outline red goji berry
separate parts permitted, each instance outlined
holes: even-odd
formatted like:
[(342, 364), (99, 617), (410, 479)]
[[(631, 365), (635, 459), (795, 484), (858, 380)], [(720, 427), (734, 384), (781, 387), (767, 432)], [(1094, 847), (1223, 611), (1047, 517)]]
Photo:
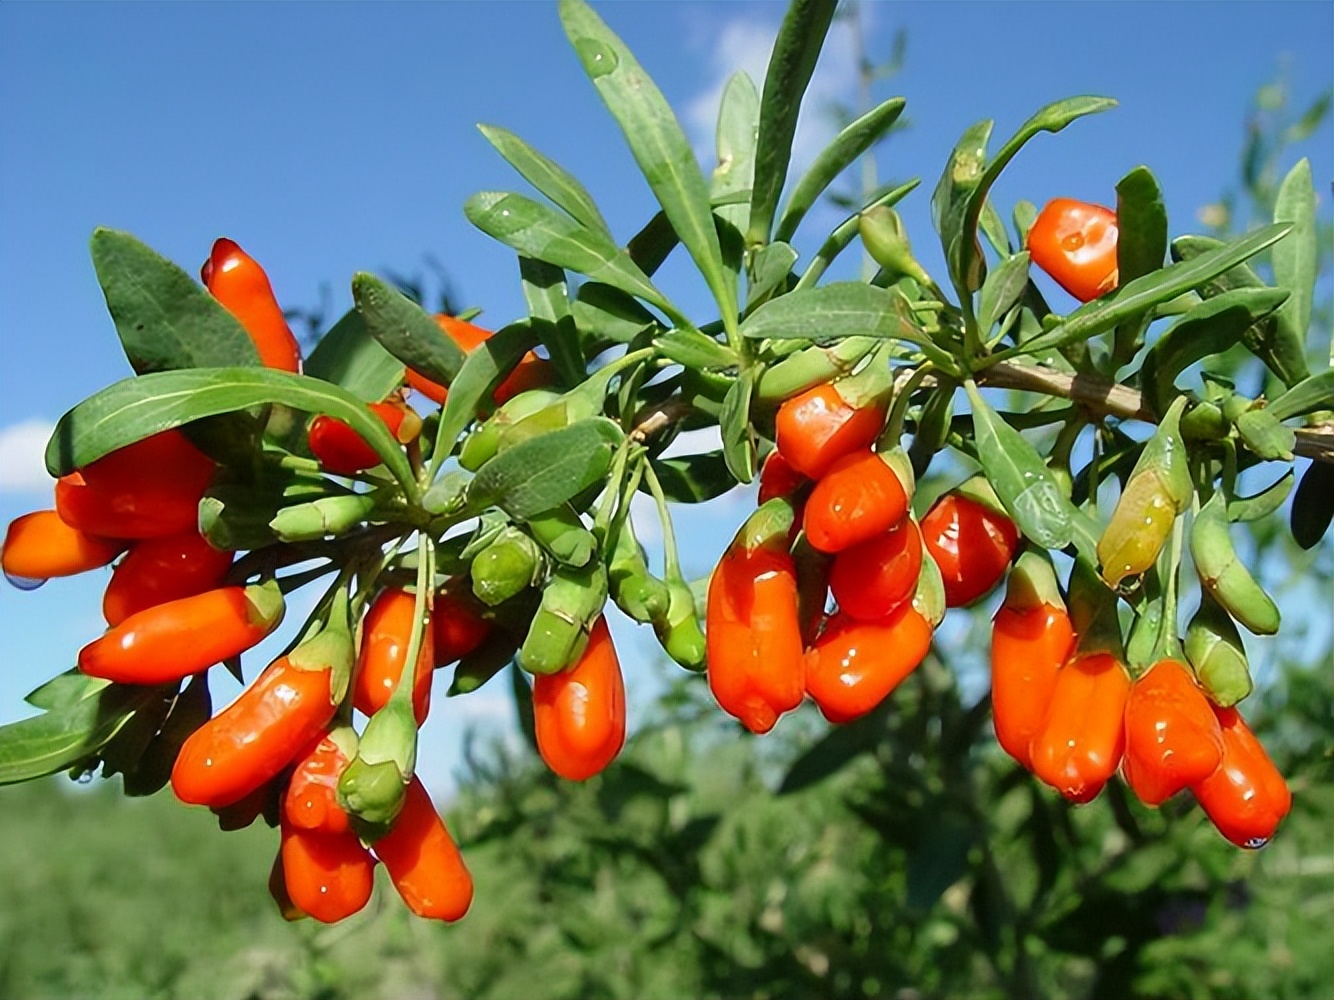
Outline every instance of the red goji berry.
[(855, 406), (842, 396), (838, 383), (823, 383), (788, 399), (780, 405), (775, 420), (777, 449), (792, 468), (812, 479), (821, 479), (838, 458), (870, 446), (883, 427), (886, 411), (883, 406)]
[(1123, 756), (1125, 741), (1124, 710), (1131, 683), (1124, 667), (1109, 653), (1097, 652), (1084, 655), (1077, 655), (1057, 672), (1046, 717), (1030, 746), (1031, 765), (1034, 773), (1068, 799), (1078, 803), (1091, 801), (1115, 772)]
[(220, 238), (214, 242), (210, 255), (201, 268), (201, 279), (209, 291), (239, 322), (249, 335), (259, 354), (262, 364), (268, 367), (295, 373), (301, 371), (301, 355), (299, 346), (276, 299), (269, 279), (263, 268), (230, 239)]
[(1049, 275), (1066, 291), (1081, 302), (1088, 302), (1115, 288), (1118, 280), (1117, 242), (1119, 233), (1116, 213), (1101, 206), (1066, 198), (1058, 198), (1049, 202), (1038, 215), (1028, 233), (1027, 242), (1032, 261)]
[[(506, 401), (522, 392), (553, 384), (556, 380), (554, 369), (551, 364), (529, 351), (492, 394), (496, 405), (503, 405)], [(438, 313), (435, 318), (438, 325), (465, 353), (469, 353), (492, 336), (491, 332), (468, 322)], [(448, 389), (408, 367), (406, 374), (408, 385), (439, 404), (444, 404)]]
[(418, 777), (414, 776), (408, 786), (403, 807), (389, 832), (373, 844), (374, 851), (385, 865), (399, 894), (414, 913), (425, 918), (456, 921), (466, 914), (473, 897), (473, 881), (456, 844)]
[[(373, 715), (388, 702), (402, 674), (415, 624), (415, 596), (402, 588), (388, 588), (378, 595), (367, 612), (363, 623), (361, 645), (353, 680), (353, 705), (365, 715)], [(433, 629), (428, 625), (422, 631), (413, 678), (412, 698), (414, 715), (419, 726), (424, 722), (429, 711), (434, 664)]]
[(111, 563), (125, 548), (125, 542), (92, 535), (71, 527), (53, 510), (41, 510), (22, 515), (9, 524), (0, 553), (0, 563), (6, 576), (17, 586), (26, 587), (39, 584), (50, 578), (74, 575)]
[(1019, 540), (1018, 530), (1009, 518), (965, 496), (951, 493), (941, 497), (921, 520), (921, 528), (925, 546), (941, 571), (948, 607), (965, 606), (990, 592), (1001, 579), (1014, 556)]
[(1153, 665), (1132, 684), (1126, 704), (1124, 720), (1126, 736), (1122, 773), (1126, 781), (1146, 805), (1156, 806), (1178, 792), (1205, 779), (1218, 768), (1223, 755), (1223, 739), (1212, 706), (1185, 665), (1166, 658)]
[(923, 551), (921, 535), (915, 523), (906, 517), (888, 531), (840, 551), (834, 558), (829, 579), (831, 589), (841, 611), (858, 620), (878, 621), (912, 598), (921, 572)]
[(993, 619), (991, 650), (991, 693), (994, 729), (1001, 747), (1020, 764), (1031, 769), (1030, 746), (1045, 721), (1050, 705), (1058, 672), (1066, 662), (1074, 643), (1074, 633), (1066, 608), (1043, 603), (1017, 607), (1007, 600)]
[(860, 621), (841, 613), (831, 617), (824, 631), (805, 656), (805, 690), (831, 723), (844, 723), (861, 716), (877, 706), (922, 662), (930, 648), (933, 631), (929, 622), (910, 604), (903, 604), (879, 622)]
[(294, 827), (328, 833), (340, 833), (349, 829), (350, 821), (347, 813), (338, 801), (337, 790), (338, 781), (349, 762), (347, 754), (330, 732), (322, 732), (297, 758), (283, 801), (284, 818)]
[(198, 594), (217, 587), (231, 565), (234, 554), (213, 548), (195, 529), (178, 534), (138, 541), (114, 570), (103, 597), (103, 613), (109, 625), (115, 626), (134, 614), (163, 603)]
[(909, 494), (901, 477), (882, 454), (863, 449), (838, 459), (816, 484), (804, 508), (803, 523), (807, 538), (814, 547), (825, 552), (835, 553), (885, 532), (899, 522), (907, 513)]
[(1191, 790), (1208, 816), (1222, 835), (1238, 846), (1255, 849), (1267, 843), (1291, 808), (1291, 793), (1283, 777), (1236, 708), (1214, 708), (1223, 740), (1223, 756), (1220, 765), (1211, 775), (1194, 785)]
[[(322, 413), (314, 418), (308, 432), (308, 441), (311, 452), (325, 470), (338, 475), (351, 475), (379, 465), (382, 460), (376, 451), (346, 422)], [(381, 420), (400, 443), (406, 444), (415, 438), (420, 429), (420, 420), (406, 407), (396, 403), (383, 402), (369, 404), (369, 409)]]
[(333, 833), (304, 829), (285, 822), (281, 826), (281, 848), (282, 868), (287, 896), (297, 909), (325, 923), (334, 923), (361, 910), (369, 900), (373, 892), (375, 857), (363, 846), (355, 832)]
[(471, 596), (449, 590), (441, 590), (436, 594), (432, 617), (434, 663), (437, 668), (450, 664), (474, 651), (491, 634), (492, 626), (490, 622), (482, 616), (480, 606)]
[(618, 754), (624, 743), (626, 727), (625, 691), (620, 664), (604, 617), (600, 615), (592, 628), (587, 646), (575, 665), (561, 673), (536, 675), (532, 692), (537, 743), (540, 755), (553, 772), (568, 780), (582, 781), (602, 771)]
[(78, 668), (85, 674), (122, 683), (159, 684), (177, 681), (206, 669), (256, 645), (278, 625), (283, 616), (284, 602), (276, 585), (223, 587), (159, 605), (134, 614), (79, 651)]

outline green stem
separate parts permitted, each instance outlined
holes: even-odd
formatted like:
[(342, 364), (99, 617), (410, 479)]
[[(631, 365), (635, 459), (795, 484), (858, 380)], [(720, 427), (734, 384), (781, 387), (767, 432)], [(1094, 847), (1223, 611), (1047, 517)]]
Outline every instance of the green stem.
[(889, 442), (891, 448), (902, 439), (904, 424), (912, 395), (922, 383), (934, 370), (934, 366), (929, 360), (914, 369), (896, 395), (885, 428), (880, 437), (880, 442)]
[(412, 699), (415, 680), (416, 664), (423, 640), (432, 598), (432, 587), (434, 580), (434, 544), (430, 536), (424, 532), (418, 532), (416, 592), (414, 596), (414, 626), (400, 674), (389, 701), (406, 706), (408, 712), (412, 713)]
[(650, 463), (644, 462), (643, 466), (645, 478), (656, 504), (663, 533), (664, 565), (665, 571), (664, 575), (667, 580), (683, 580), (679, 564), (678, 552), (672, 522), (664, 493), (657, 476)]

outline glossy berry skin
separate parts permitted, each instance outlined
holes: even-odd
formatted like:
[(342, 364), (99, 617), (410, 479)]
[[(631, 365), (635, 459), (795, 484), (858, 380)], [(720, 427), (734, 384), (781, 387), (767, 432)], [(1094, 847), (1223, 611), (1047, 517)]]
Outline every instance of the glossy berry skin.
[(841, 611), (852, 618), (870, 622), (881, 620), (913, 597), (922, 565), (922, 540), (916, 524), (906, 517), (888, 531), (839, 552), (834, 558), (829, 580), (831, 589)]
[[(373, 715), (388, 702), (402, 674), (415, 622), (415, 596), (402, 588), (388, 588), (375, 598), (363, 621), (361, 644), (353, 680), (353, 704), (357, 710), (368, 716)], [(415, 669), (412, 695), (414, 715), (419, 726), (424, 722), (429, 711), (434, 661), (433, 628), (423, 628)]]
[(103, 595), (103, 614), (109, 625), (116, 626), (132, 615), (160, 604), (205, 592), (218, 587), (232, 563), (233, 554), (215, 549), (194, 529), (178, 534), (139, 541), (117, 565)]
[(44, 581), (51, 578), (75, 575), (110, 563), (126, 548), (123, 542), (91, 535), (70, 526), (53, 510), (43, 510), (21, 515), (9, 524), (0, 554), (0, 565), (7, 576), (17, 581)]
[(268, 276), (259, 264), (230, 239), (220, 238), (215, 241), (209, 257), (201, 268), (201, 278), (210, 293), (234, 316), (249, 335), (264, 366), (298, 374), (301, 368), (300, 348), (275, 297)]
[(183, 533), (197, 527), (197, 507), (214, 474), (215, 464), (178, 430), (168, 430), (121, 448), (60, 479), (56, 486), (56, 509), (68, 524), (88, 533), (117, 538), (149, 538)]
[(330, 691), (331, 670), (300, 669), (283, 656), (269, 665), (235, 701), (192, 734), (183, 744), (170, 777), (173, 789), (179, 801), (216, 808), (235, 803), (276, 776), (325, 731), (336, 710)]
[(803, 515), (803, 526), (811, 545), (823, 552), (836, 553), (881, 534), (900, 522), (907, 512), (909, 498), (900, 479), (880, 455), (866, 448), (838, 459), (817, 483), (806, 503)]
[(969, 605), (991, 591), (1000, 581), (1015, 555), (1019, 541), (1018, 530), (1009, 518), (969, 498), (956, 494), (946, 494), (937, 501), (922, 519), (921, 527), (924, 544), (940, 570), (944, 584), (947, 608)]
[(355, 832), (330, 833), (300, 828), (284, 821), (281, 828), (281, 865), (288, 899), (300, 911), (324, 923), (335, 923), (361, 910), (369, 900), (373, 892), (375, 857), (363, 846)]
[(760, 546), (748, 551), (741, 545), (734, 545), (723, 555), (713, 573), (708, 589), (706, 637), (709, 687), (721, 707), (757, 735), (770, 731), (781, 714), (799, 706), (804, 692), (804, 656), (798, 608), (798, 593), (795, 566), (785, 547)]
[(1291, 793), (1284, 779), (1258, 740), (1235, 708), (1214, 709), (1223, 741), (1223, 756), (1219, 767), (1210, 775), (1192, 787), (1192, 792), (1220, 833), (1234, 844), (1255, 850), (1267, 843), (1291, 808)]
[(350, 828), (349, 816), (337, 800), (337, 786), (339, 779), (349, 762), (341, 746), (325, 731), (298, 756), (283, 799), (283, 818), (294, 827), (328, 833), (342, 833)]
[(257, 606), (248, 595), (259, 588), (234, 586), (218, 588), (146, 609), (131, 616), (79, 651), (78, 668), (85, 674), (122, 683), (139, 684), (160, 684), (178, 681), (239, 654), (257, 644), (277, 626), (282, 616), (282, 607)]
[(808, 478), (794, 468), (781, 453), (776, 449), (768, 454), (761, 468), (757, 504), (762, 505), (772, 498), (790, 496), (809, 483)]
[(777, 449), (793, 469), (812, 479), (820, 479), (836, 460), (852, 452), (869, 447), (882, 429), (886, 413), (883, 408), (874, 406), (855, 407), (843, 398), (836, 384), (824, 383), (788, 399), (780, 405), (775, 420)]
[(1116, 213), (1101, 206), (1066, 198), (1058, 198), (1049, 202), (1039, 214), (1028, 233), (1028, 248), (1033, 262), (1048, 274), (1066, 291), (1081, 302), (1088, 302), (1115, 288), (1118, 280), (1117, 242), (1118, 228)]
[(1031, 770), (1030, 746), (1046, 719), (1059, 671), (1066, 662), (1074, 645), (1074, 634), (1068, 613), (1062, 608), (1041, 604), (1025, 608), (1002, 606), (993, 620), (991, 648), (991, 693), (994, 728), (999, 744), (1012, 758)]
[[(325, 470), (337, 475), (353, 475), (381, 464), (381, 457), (349, 424), (322, 413), (312, 421), (308, 431), (308, 443), (312, 454)], [(369, 404), (369, 409), (383, 422), (393, 435), (398, 436), (408, 412), (404, 406), (382, 402)]]
[(434, 663), (437, 668), (454, 662), (474, 651), (491, 634), (492, 624), (481, 615), (477, 602), (468, 597), (445, 590), (436, 593), (431, 625), (433, 634)]
[(581, 781), (600, 773), (618, 754), (624, 743), (626, 728), (625, 690), (619, 661), (604, 617), (598, 616), (585, 650), (573, 667), (555, 674), (542, 674), (535, 677), (532, 692), (537, 743), (540, 755), (554, 773), (568, 780)]
[(933, 631), (929, 622), (910, 604), (904, 604), (880, 622), (859, 621), (841, 613), (832, 615), (824, 631), (806, 655), (805, 687), (828, 721), (836, 724), (848, 722), (872, 710), (920, 664), (929, 650)]
[(424, 918), (456, 921), (465, 915), (470, 906), (474, 891), (473, 881), (459, 850), (420, 779), (414, 776), (408, 786), (403, 807), (389, 832), (373, 844), (375, 852), (384, 864), (399, 894), (414, 913)]
[(1211, 704), (1185, 664), (1166, 658), (1153, 665), (1132, 684), (1124, 715), (1126, 735), (1125, 755), (1122, 764), (1122, 776), (1145, 804), (1155, 807), (1180, 791), (1205, 779), (1219, 767), (1223, 753), (1223, 738)]
[[(556, 381), (555, 371), (551, 364), (530, 351), (492, 393), (495, 405), (502, 405), (511, 398), (525, 391), (550, 385)], [(468, 354), (492, 336), (491, 332), (468, 322), (438, 313), (435, 319), (441, 330)], [(411, 387), (437, 403), (443, 404), (447, 397), (447, 388), (408, 368), (407, 381)]]
[(1130, 687), (1130, 680), (1123, 666), (1108, 652), (1076, 656), (1057, 672), (1047, 716), (1030, 746), (1031, 769), (1042, 780), (1074, 803), (1090, 802), (1115, 772), (1122, 759), (1125, 741), (1124, 710)]

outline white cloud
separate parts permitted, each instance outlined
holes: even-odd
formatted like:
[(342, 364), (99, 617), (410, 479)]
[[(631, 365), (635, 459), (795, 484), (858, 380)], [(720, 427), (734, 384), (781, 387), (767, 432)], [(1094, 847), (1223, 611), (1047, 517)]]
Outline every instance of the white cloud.
[[(711, 75), (705, 87), (686, 103), (683, 115), (686, 129), (701, 160), (711, 165), (716, 155), (714, 136), (718, 108), (726, 83), (738, 69), (746, 72), (761, 92), (779, 21), (753, 16), (742, 16), (709, 27), (708, 58)], [(822, 53), (804, 99), (793, 146), (792, 172), (804, 170), (838, 130), (836, 124), (826, 113), (834, 102), (853, 103), (857, 80), (857, 65), (853, 35), (846, 21), (839, 20), (831, 24)], [(869, 10), (863, 6), (864, 30), (869, 30)]]
[(0, 492), (37, 492), (51, 489), (52, 481), (45, 467), (44, 452), (55, 425), (46, 420), (34, 418), (0, 429)]

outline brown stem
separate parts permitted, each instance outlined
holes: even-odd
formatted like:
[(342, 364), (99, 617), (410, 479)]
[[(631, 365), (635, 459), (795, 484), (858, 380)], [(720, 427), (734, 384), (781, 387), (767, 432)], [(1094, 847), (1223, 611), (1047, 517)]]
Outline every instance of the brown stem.
[[(1072, 400), (1093, 413), (1156, 423), (1155, 416), (1144, 407), (1139, 391), (1095, 376), (1060, 372), (1043, 366), (1007, 361), (998, 363), (978, 375), (979, 383), (994, 387), (1036, 392)], [(1334, 423), (1326, 421), (1317, 425), (1296, 429), (1296, 444), (1294, 450), (1297, 455), (1328, 463), (1334, 463)]]

